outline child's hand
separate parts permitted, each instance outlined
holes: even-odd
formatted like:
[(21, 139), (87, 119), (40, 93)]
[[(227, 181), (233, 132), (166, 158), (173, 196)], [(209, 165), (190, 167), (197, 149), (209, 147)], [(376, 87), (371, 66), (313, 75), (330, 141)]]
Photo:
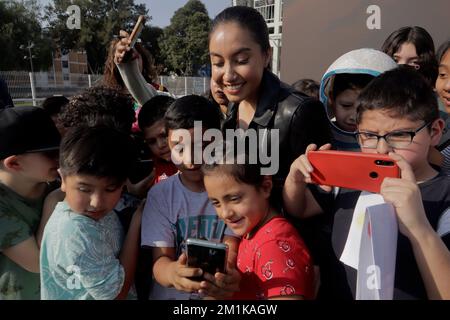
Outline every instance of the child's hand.
[(205, 281), (201, 281), (201, 288), (199, 292), (200, 294), (217, 299), (222, 299), (229, 298), (233, 296), (235, 292), (239, 291), (240, 287), (241, 276), (239, 272), (235, 267), (236, 263), (237, 254), (234, 254), (233, 258), (232, 258), (227, 261), (227, 265), (226, 274), (218, 272), (213, 275), (206, 273), (204, 275)]
[[(310, 144), (306, 149), (306, 153), (298, 157), (291, 165), (289, 174), (295, 181), (300, 182), (312, 183), (310, 174), (313, 170), (313, 168), (307, 157), (308, 151), (315, 151), (318, 147), (314, 144)], [(325, 144), (318, 149), (321, 150), (331, 150), (331, 144)], [(325, 191), (330, 192), (333, 188), (331, 186), (327, 186), (321, 185), (320, 187)]]
[(428, 226), (429, 228), (429, 223), (426, 217), (422, 201), (420, 190), (416, 182), (414, 174), (411, 167), (400, 155), (393, 153), (389, 153), (389, 155), (397, 164), (401, 171), (401, 178), (385, 178), (381, 186), (381, 190), (380, 192), (386, 202), (392, 203), (395, 208), (397, 217), (398, 219), (400, 232), (409, 238), (417, 232)]
[[(131, 49), (131, 47), (129, 46), (131, 42), (129, 39), (129, 35), (126, 31), (120, 30), (120, 38), (119, 42), (115, 45), (114, 61), (117, 65), (128, 60), (133, 60), (134, 59), (138, 57), (138, 54), (135, 49)], [(128, 55), (126, 57), (126, 54), (131, 50), (131, 53), (132, 51), (131, 58), (127, 59)]]
[(171, 276), (171, 282), (174, 287), (178, 290), (188, 292), (197, 292), (200, 288), (200, 281), (194, 281), (188, 278), (202, 276), (203, 272), (201, 268), (195, 268), (187, 267), (186, 262), (187, 264), (187, 257), (185, 253), (180, 255), (177, 261), (172, 264), (172, 270), (170, 270)]
[(234, 268), (228, 268), (226, 274), (221, 273), (217, 272), (214, 276), (208, 273), (203, 274), (206, 281), (201, 281), (201, 288), (199, 292), (201, 295), (212, 297), (216, 299), (223, 299), (232, 297), (234, 293), (239, 291), (240, 285), (241, 276), (238, 270)]

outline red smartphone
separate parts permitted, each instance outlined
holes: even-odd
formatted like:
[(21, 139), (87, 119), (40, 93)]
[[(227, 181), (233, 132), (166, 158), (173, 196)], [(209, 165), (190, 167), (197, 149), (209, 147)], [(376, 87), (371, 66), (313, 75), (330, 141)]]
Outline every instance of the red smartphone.
[(384, 178), (389, 177), (396, 178), (400, 177), (400, 170), (396, 163), (388, 155), (382, 155), (357, 152), (335, 151), (327, 150), (325, 151), (310, 151), (307, 156), (314, 170), (311, 174), (312, 181), (317, 184), (341, 187), (350, 189), (361, 190), (377, 193), (380, 193), (380, 188)]
[(139, 36), (143, 29), (145, 22), (145, 17), (142, 15), (140, 15), (132, 32), (131, 33), (129, 38), (131, 42), (130, 45), (131, 48), (133, 48)]

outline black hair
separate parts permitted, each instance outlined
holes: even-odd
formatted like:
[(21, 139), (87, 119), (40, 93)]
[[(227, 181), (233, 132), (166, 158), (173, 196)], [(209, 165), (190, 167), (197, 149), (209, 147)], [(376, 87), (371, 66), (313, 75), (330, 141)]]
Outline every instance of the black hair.
[(250, 33), (253, 39), (261, 48), (262, 52), (266, 52), (270, 49), (269, 34), (268, 28), (263, 16), (254, 8), (245, 6), (233, 6), (225, 9), (216, 16), (212, 22), (211, 29), (209, 35), (209, 39), (218, 26), (223, 23), (234, 22), (239, 24), (243, 28), (247, 29)]
[(132, 125), (135, 120), (135, 113), (133, 107), (133, 101), (129, 96), (122, 94), (116, 90), (102, 86), (96, 86), (88, 89), (84, 92), (78, 95), (72, 97), (58, 118), (64, 127), (69, 128), (81, 125), (94, 126), (101, 125), (110, 126), (130, 134)]
[(399, 51), (401, 47), (404, 43), (411, 43), (415, 46), (419, 61), (418, 63), (420, 67), (419, 71), (432, 85), (436, 81), (437, 75), (437, 63), (435, 55), (435, 45), (432, 37), (424, 28), (417, 26), (412, 27), (408, 26), (409, 27), (403, 27), (393, 32), (385, 41), (382, 46), (382, 51), (394, 58), (395, 53)]
[(202, 129), (220, 129), (222, 115), (219, 107), (211, 103), (207, 98), (197, 95), (187, 95), (176, 100), (171, 104), (164, 117), (167, 131), (169, 130), (184, 129), (189, 129), (194, 128), (194, 121), (202, 121)]
[(70, 129), (63, 139), (60, 148), (60, 170), (64, 176), (85, 174), (103, 178), (111, 178), (116, 184), (122, 184), (128, 177), (135, 160), (135, 152), (129, 135), (114, 128), (104, 126), (94, 127), (81, 126)]
[(42, 104), (42, 108), (46, 111), (48, 115), (53, 116), (57, 115), (61, 112), (63, 108), (69, 101), (65, 96), (53, 96), (46, 98)]
[(333, 81), (333, 86), (330, 92), (330, 96), (334, 102), (336, 97), (343, 92), (348, 89), (354, 90), (357, 89), (361, 90), (365, 88), (370, 81), (374, 79), (374, 76), (367, 74), (352, 74), (344, 73), (342, 74), (335, 74)]
[(238, 152), (224, 141), (222, 148), (222, 153), (219, 155), (216, 154), (213, 161), (206, 161), (202, 166), (202, 171), (205, 176), (210, 175), (215, 172), (218, 172), (222, 174), (231, 176), (238, 182), (251, 185), (258, 189), (260, 188), (264, 180), (264, 175), (261, 175), (261, 165), (258, 161), (255, 164), (251, 163), (247, 150), (245, 153), (236, 153)]
[(440, 64), (444, 56), (450, 48), (450, 40), (448, 40), (441, 44), (437, 52), (437, 60), (439, 64)]
[(312, 79), (300, 79), (293, 83), (292, 86), (294, 89), (307, 95), (314, 98), (319, 99), (320, 84), (316, 81)]
[(138, 123), (139, 127), (142, 131), (146, 128), (150, 127), (158, 121), (162, 120), (166, 111), (167, 111), (169, 107), (175, 100), (175, 99), (169, 96), (163, 95), (157, 95), (149, 100), (144, 104), (139, 112), (138, 119)]
[(439, 118), (439, 113), (437, 101), (433, 89), (424, 77), (412, 68), (407, 66), (400, 66), (400, 67), (386, 72), (372, 80), (360, 94), (356, 103), (357, 107), (357, 123), (359, 124), (365, 111), (370, 110), (380, 110), (387, 111), (393, 118), (407, 118), (412, 121), (417, 121), (421, 120), (426, 123), (430, 123)]

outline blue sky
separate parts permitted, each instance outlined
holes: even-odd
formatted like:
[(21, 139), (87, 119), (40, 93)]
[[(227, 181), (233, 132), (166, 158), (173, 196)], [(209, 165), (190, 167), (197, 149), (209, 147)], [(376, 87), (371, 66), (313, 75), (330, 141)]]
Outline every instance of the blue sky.
[[(152, 18), (150, 24), (155, 26), (164, 27), (170, 24), (170, 19), (173, 15), (175, 11), (184, 5), (188, 0), (135, 0), (135, 3), (145, 3), (148, 10), (149, 10), (149, 14)], [(232, 0), (201, 0), (205, 5), (208, 11), (210, 17), (212, 18), (225, 8), (231, 5)], [(48, 4), (52, 0), (38, 0), (38, 2), (44, 5)]]
[[(149, 10), (149, 14), (152, 18), (151, 24), (161, 27), (164, 27), (170, 24), (170, 19), (175, 11), (184, 5), (188, 0), (135, 0), (136, 3), (145, 3)], [(231, 0), (201, 0), (205, 5), (211, 18), (215, 17), (217, 14), (225, 8), (231, 5)]]

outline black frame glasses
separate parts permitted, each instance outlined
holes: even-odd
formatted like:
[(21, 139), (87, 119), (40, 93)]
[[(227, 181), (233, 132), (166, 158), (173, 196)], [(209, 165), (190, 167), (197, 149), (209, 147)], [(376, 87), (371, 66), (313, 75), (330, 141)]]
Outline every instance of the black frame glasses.
[[(404, 148), (409, 146), (412, 142), (417, 133), (432, 123), (432, 121), (423, 124), (422, 126), (415, 130), (411, 131), (393, 131), (388, 133), (384, 135), (379, 135), (374, 133), (362, 131), (358, 131), (354, 134), (357, 140), (361, 147), (366, 148), (372, 149), (376, 149), (381, 138), (385, 140), (388, 145), (392, 148)], [(406, 138), (407, 135), (410, 138)]]

